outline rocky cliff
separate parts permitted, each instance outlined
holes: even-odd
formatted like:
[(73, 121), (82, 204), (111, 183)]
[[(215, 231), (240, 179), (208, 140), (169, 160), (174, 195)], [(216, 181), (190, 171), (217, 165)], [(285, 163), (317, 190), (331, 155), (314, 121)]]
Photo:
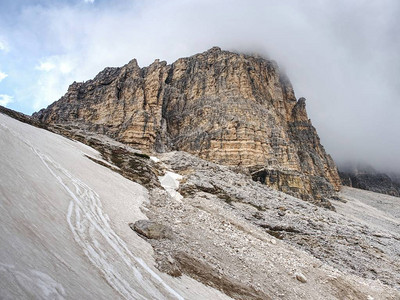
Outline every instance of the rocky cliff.
[(343, 166), (340, 170), (339, 174), (343, 185), (384, 194), (391, 195), (391, 196), (400, 197), (400, 183), (398, 178), (399, 174), (390, 173), (388, 174), (380, 172), (369, 166), (359, 164), (348, 166)]
[(106, 68), (92, 80), (80, 83), (74, 82), (62, 98), (48, 107), (34, 114), (34, 118), (46, 124), (76, 125), (86, 130), (101, 133), (119, 141), (148, 152), (162, 152), (172, 150), (186, 151), (208, 160), (226, 165), (243, 167), (251, 172), (253, 178), (298, 197), (323, 205), (328, 203), (324, 199), (340, 188), (340, 179), (334, 162), (324, 149), (315, 130), (307, 116), (304, 97), (297, 100), (290, 82), (280, 70), (275, 62), (258, 57), (232, 53), (215, 47), (205, 52), (186, 58), (182, 58), (171, 64), (157, 60), (148, 67), (140, 68), (134, 59), (121, 68)]

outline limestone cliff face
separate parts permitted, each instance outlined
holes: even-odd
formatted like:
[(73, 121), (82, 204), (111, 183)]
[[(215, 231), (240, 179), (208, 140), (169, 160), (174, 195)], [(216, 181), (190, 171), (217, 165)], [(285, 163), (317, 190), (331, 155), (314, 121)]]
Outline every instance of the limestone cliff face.
[(201, 54), (179, 59), (172, 64), (157, 60), (148, 67), (139, 68), (135, 59), (120, 68), (106, 68), (93, 79), (83, 83), (73, 83), (61, 99), (35, 114), (35, 118), (45, 123), (78, 125), (87, 129), (105, 134), (117, 140), (149, 152), (156, 151), (181, 150), (218, 163), (249, 168), (254, 179), (262, 181), (284, 191), (305, 199), (319, 201), (341, 185), (334, 162), (321, 145), (317, 134), (306, 114), (304, 97), (297, 101), (290, 81), (280, 72), (276, 63), (262, 58), (227, 52), (215, 47)]

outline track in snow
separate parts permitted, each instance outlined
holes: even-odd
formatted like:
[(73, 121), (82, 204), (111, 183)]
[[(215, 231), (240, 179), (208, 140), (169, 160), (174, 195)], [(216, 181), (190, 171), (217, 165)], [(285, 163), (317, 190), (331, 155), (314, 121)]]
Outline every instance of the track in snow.
[(16, 134), (5, 125), (0, 124), (3, 127), (8, 130), (17, 138), (26, 144), (40, 159), (44, 165), (63, 187), (72, 199), (69, 205), (67, 216), (67, 221), (76, 241), (80, 246), (87, 257), (103, 274), (107, 281), (120, 295), (126, 299), (184, 299), (180, 295), (165, 283), (156, 273), (151, 270), (141, 258), (135, 256), (128, 248), (125, 242), (117, 235), (111, 227), (109, 217), (102, 211), (102, 207), (99, 195), (87, 185), (83, 182), (69, 173), (66, 169)]

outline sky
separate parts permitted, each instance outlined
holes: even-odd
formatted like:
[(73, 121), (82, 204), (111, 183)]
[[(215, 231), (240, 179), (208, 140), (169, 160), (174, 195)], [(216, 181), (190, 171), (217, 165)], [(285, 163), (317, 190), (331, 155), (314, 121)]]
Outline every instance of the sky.
[(258, 54), (277, 61), (281, 69), (289, 76), (297, 97), (306, 97), (308, 113), (321, 138), (322, 144), (340, 166), (349, 162), (363, 162), (371, 165), (379, 170), (400, 172), (400, 0), (285, 0), (255, 0), (249, 1), (225, 0), (141, 0), (0, 0), (0, 105), (28, 114), (45, 107), (62, 96), (73, 81), (82, 81), (90, 79), (107, 66), (122, 66), (135, 57), (141, 67), (147, 66), (157, 58), (172, 63), (178, 58), (205, 51), (213, 46), (218, 46), (225, 50)]

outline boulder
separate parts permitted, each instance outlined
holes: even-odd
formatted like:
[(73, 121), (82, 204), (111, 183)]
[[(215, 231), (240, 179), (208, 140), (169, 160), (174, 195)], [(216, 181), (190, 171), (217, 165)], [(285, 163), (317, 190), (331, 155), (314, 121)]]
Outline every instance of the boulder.
[(145, 220), (139, 220), (134, 223), (129, 224), (130, 228), (139, 234), (149, 239), (156, 239), (171, 238), (172, 236), (172, 230), (168, 227), (153, 221)]

